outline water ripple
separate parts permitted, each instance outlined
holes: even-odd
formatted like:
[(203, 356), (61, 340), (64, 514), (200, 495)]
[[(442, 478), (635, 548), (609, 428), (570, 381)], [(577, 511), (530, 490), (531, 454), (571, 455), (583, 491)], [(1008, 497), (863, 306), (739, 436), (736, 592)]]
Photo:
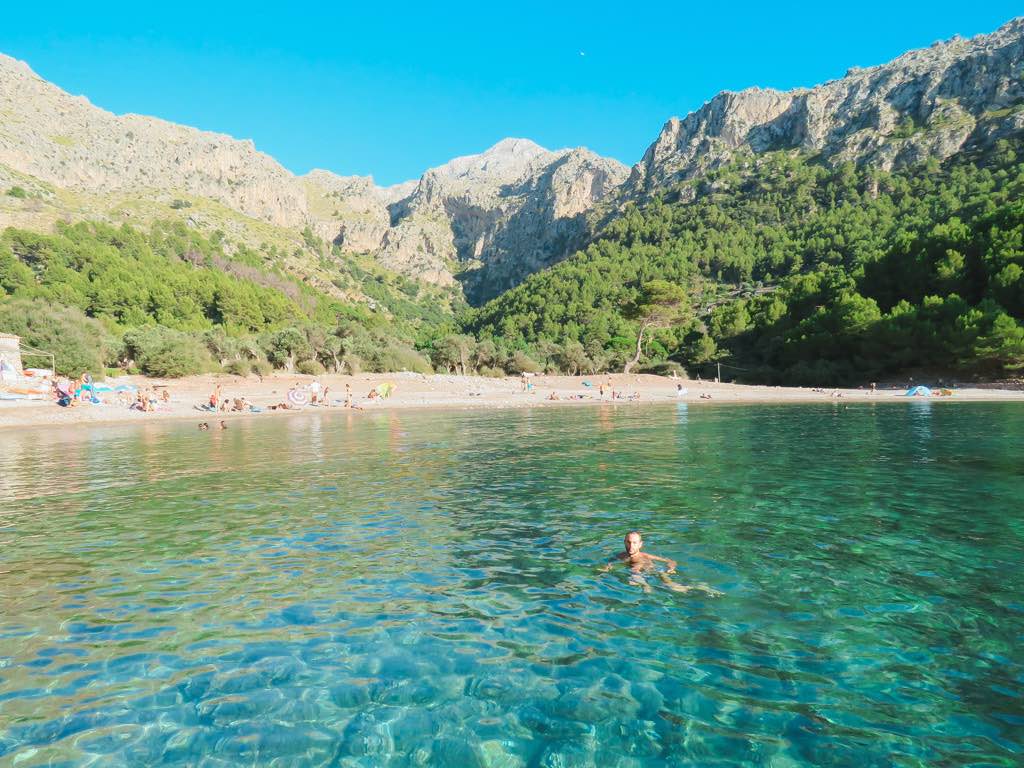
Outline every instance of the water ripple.
[[(169, 424), (87, 429), (74, 434), (0, 432), (0, 763), (24, 765), (119, 765), (564, 766), (1014, 764), (1024, 757), (1024, 610), (1021, 606), (1024, 477), (1012, 460), (1024, 450), (1024, 415), (1011, 405), (962, 405), (947, 408), (713, 407), (678, 412), (670, 407), (429, 414), (373, 414), (364, 419), (318, 416), (245, 423), (223, 436)], [(626, 572), (597, 570), (633, 527), (643, 531), (651, 550), (679, 561), (677, 580), (710, 585), (724, 596), (639, 589)]]

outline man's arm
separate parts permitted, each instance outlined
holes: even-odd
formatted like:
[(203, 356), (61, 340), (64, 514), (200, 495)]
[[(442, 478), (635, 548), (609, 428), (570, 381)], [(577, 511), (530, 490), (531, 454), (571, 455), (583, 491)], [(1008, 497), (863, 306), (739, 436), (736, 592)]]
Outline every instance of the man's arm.
[(608, 572), (622, 559), (620, 555), (617, 554), (608, 560), (599, 570), (599, 572), (604, 573)]
[(667, 573), (674, 573), (676, 568), (677, 562), (671, 559), (651, 554), (648, 554), (648, 557), (652, 560), (663, 562), (667, 564)]

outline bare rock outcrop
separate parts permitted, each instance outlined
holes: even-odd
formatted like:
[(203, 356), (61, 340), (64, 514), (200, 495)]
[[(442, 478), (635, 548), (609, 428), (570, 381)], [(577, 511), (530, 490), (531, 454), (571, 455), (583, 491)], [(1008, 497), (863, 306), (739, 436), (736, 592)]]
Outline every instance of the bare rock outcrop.
[(505, 139), (481, 154), (457, 158), (424, 174), (410, 196), (390, 206), (392, 226), (383, 243), (378, 257), (385, 265), (402, 271), (409, 263), (434, 279), (453, 280), (457, 274), (471, 300), (483, 300), (518, 282), (527, 275), (567, 255), (586, 232), (585, 213), (615, 190), (628, 175), (626, 166), (583, 149), (549, 151), (526, 139)]
[(640, 196), (700, 175), (730, 160), (738, 149), (759, 153), (778, 149), (797, 150), (830, 163), (849, 161), (890, 169), (932, 158), (942, 160), (972, 145), (990, 142), (1021, 129), (1024, 95), (1024, 18), (1017, 18), (991, 34), (968, 39), (956, 38), (902, 55), (888, 64), (863, 69), (851, 68), (843, 78), (811, 88), (784, 92), (754, 88), (737, 93), (723, 92), (684, 119), (671, 118), (633, 170), (622, 192), (626, 198)]

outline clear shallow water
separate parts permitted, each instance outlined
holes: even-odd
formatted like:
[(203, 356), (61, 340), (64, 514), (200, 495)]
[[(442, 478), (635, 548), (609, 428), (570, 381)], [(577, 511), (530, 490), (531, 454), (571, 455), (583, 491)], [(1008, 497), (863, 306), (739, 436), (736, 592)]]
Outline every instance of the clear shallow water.
[[(192, 424), (87, 428), (65, 441), (59, 432), (0, 433), (0, 765), (660, 766), (695, 765), (1020, 765), (1024, 760), (1024, 411), (1013, 405), (908, 403), (899, 405), (603, 408), (286, 418), (240, 422), (224, 433), (199, 433)], [(679, 560), (679, 581), (705, 582), (725, 593), (719, 598), (636, 589), (625, 572), (595, 572), (634, 526), (644, 532), (648, 550)]]

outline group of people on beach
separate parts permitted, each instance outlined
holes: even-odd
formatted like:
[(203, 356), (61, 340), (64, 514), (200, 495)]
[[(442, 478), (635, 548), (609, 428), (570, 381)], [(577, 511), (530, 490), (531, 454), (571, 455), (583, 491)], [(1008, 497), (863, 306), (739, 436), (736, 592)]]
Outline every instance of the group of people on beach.
[[(51, 395), (58, 406), (65, 407), (75, 407), (83, 403), (98, 405), (116, 404), (131, 410), (148, 413), (167, 407), (171, 399), (169, 389), (164, 385), (153, 384), (147, 387), (137, 388), (128, 384), (111, 391), (110, 387), (97, 387), (90, 372), (83, 372), (81, 376), (72, 380), (62, 376), (53, 380), (51, 384)], [(101, 392), (112, 393), (112, 400), (99, 398)]]
[[(307, 405), (326, 407), (338, 404), (336, 400), (332, 403), (330, 387), (316, 379), (308, 384), (297, 382), (289, 389), (286, 397), (281, 401), (267, 405), (266, 409), (271, 411), (288, 410), (301, 410)], [(222, 413), (261, 413), (265, 408), (253, 404), (245, 396), (231, 397), (224, 394), (222, 384), (216, 383), (206, 402), (196, 405), (197, 410)], [(358, 408), (353, 399), (351, 383), (346, 383), (344, 400), (341, 407)], [(378, 387), (369, 391), (368, 400), (374, 400), (381, 395)], [(203, 428), (204, 421), (199, 427)]]
[(83, 401), (95, 399), (95, 391), (91, 374), (83, 372), (81, 376), (72, 380), (62, 376), (51, 383), (52, 393), (58, 405), (65, 407), (72, 407)]
[(239, 397), (227, 397), (223, 395), (222, 385), (218, 383), (215, 386), (206, 404), (200, 407), (201, 410), (205, 410), (213, 412), (244, 412), (257, 410), (244, 395)]

